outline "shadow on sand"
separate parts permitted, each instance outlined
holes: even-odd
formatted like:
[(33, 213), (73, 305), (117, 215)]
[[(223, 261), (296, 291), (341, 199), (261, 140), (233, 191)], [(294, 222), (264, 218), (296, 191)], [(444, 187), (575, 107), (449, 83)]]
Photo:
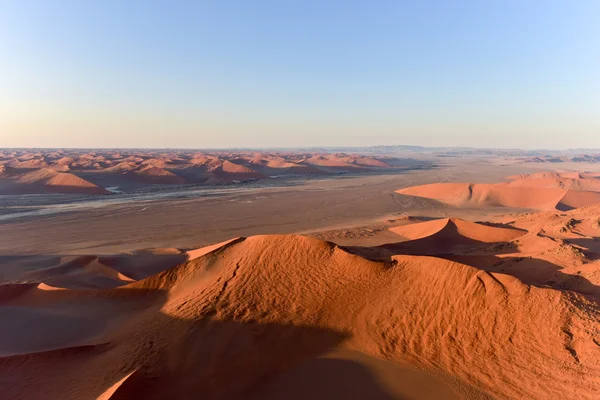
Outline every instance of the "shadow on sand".
[[(426, 394), (422, 398), (456, 398), (447, 384), (430, 377), (424, 380), (421, 372), (399, 371), (399, 382), (407, 387), (395, 388), (390, 392), (364, 363), (341, 357), (320, 357), (338, 346), (349, 337), (348, 333), (321, 327), (259, 322), (249, 318), (252, 312), (239, 309), (240, 315), (212, 316), (211, 305), (201, 298), (192, 298), (173, 309), (173, 304), (168, 306), (172, 293), (160, 290), (122, 288), (109, 290), (40, 290), (31, 284), (27, 290), (6, 292), (0, 303), (0, 311), (22, 308), (22, 312), (63, 316), (58, 326), (48, 318), (29, 319), (25, 338), (17, 337), (24, 327), (8, 315), (1, 319), (2, 327), (12, 323), (15, 335), (7, 338), (21, 344), (20, 352), (10, 355), (0, 355), (0, 385), (3, 399), (54, 398), (71, 399), (279, 399), (330, 399), (365, 398), (379, 400), (413, 398), (415, 391)], [(183, 318), (165, 314), (165, 306), (176, 313), (182, 307), (187, 308), (189, 317)], [(71, 335), (69, 343), (54, 340), (67, 334)], [(93, 320), (93, 325), (80, 329)], [(29, 350), (28, 343), (36, 343)]]
[[(570, 290), (588, 296), (600, 296), (600, 286), (594, 284), (582, 275), (568, 274), (562, 272), (563, 267), (543, 259), (532, 257), (507, 256), (501, 257), (497, 255), (518, 253), (518, 247), (513, 243), (508, 242), (492, 243), (485, 243), (470, 239), (466, 240), (458, 245), (454, 242), (446, 243), (425, 238), (405, 242), (391, 243), (374, 247), (348, 246), (342, 248), (349, 252), (374, 261), (391, 262), (394, 255), (408, 255), (436, 257), (468, 265), (489, 272), (507, 274), (515, 277), (527, 285), (543, 288), (548, 287), (559, 290)], [(590, 243), (577, 239), (568, 241), (586, 247)], [(589, 259), (597, 259), (599, 254), (594, 252), (584, 252)], [(487, 249), (491, 254), (485, 254), (481, 249)], [(594, 239), (586, 239), (598, 244)]]

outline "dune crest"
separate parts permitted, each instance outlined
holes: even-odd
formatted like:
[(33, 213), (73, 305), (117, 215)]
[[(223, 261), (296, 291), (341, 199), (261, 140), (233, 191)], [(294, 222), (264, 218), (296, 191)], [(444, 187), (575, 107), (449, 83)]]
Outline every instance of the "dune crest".
[(513, 181), (504, 183), (490, 184), (448, 183), (437, 183), (400, 189), (396, 193), (406, 195), (433, 199), (449, 205), (464, 207), (486, 207), (495, 206), (544, 210), (560, 210), (564, 211), (576, 208), (588, 206), (600, 202), (600, 179), (594, 176), (572, 178), (573, 174), (565, 177), (555, 173), (547, 173), (540, 175), (521, 175), (509, 177)]
[(205, 151), (201, 152), (183, 151), (164, 151), (137, 150), (123, 151), (107, 150), (88, 152), (73, 150), (45, 150), (35, 154), (25, 151), (0, 150), (0, 194), (53, 193), (109, 194), (104, 188), (117, 188), (121, 192), (144, 189), (158, 189), (157, 185), (177, 187), (183, 185), (217, 185), (232, 184), (290, 176), (308, 176), (358, 172), (401, 170), (416, 164), (429, 165), (429, 162), (385, 156), (372, 156), (342, 153), (333, 154), (319, 151), (300, 153), (284, 151)]
[(496, 227), (475, 223), (456, 218), (446, 218), (417, 223), (391, 228), (391, 231), (410, 240), (414, 240), (435, 235), (450, 235), (450, 239), (455, 239), (460, 236), (486, 243), (503, 242), (507, 242), (525, 234), (528, 232), (513, 228)]
[(98, 194), (104, 194), (109, 193), (105, 189), (71, 173), (61, 172), (46, 168), (32, 170), (24, 169), (22, 170), (5, 168), (0, 174), (0, 194), (29, 194), (52, 193), (75, 193)]
[[(253, 236), (230, 241), (190, 261), (117, 289), (94, 291), (45, 291), (44, 303), (29, 300), (35, 293), (27, 290), (3, 302), (2, 307), (26, 307), (52, 321), (55, 312), (70, 313), (70, 323), (50, 335), (40, 328), (30, 331), (32, 335), (67, 338), (75, 333), (71, 349), (84, 344), (110, 342), (110, 346), (60, 353), (41, 353), (0, 359), (0, 373), (21, 384), (4, 392), (10, 399), (18, 386), (23, 397), (34, 397), (42, 389), (47, 396), (59, 395), (63, 398), (97, 398), (114, 390), (111, 398), (186, 398), (190, 393), (205, 398), (253, 397), (276, 389), (278, 383), (264, 377), (276, 377), (280, 382), (306, 376), (308, 370), (296, 369), (300, 363), (336, 349), (361, 352), (371, 357), (412, 364), (438, 375), (455, 392), (475, 398), (493, 397), (542, 399), (559, 397), (593, 399), (600, 388), (600, 381), (580, 379), (600, 372), (597, 320), (600, 312), (593, 302), (576, 293), (527, 285), (512, 276), (486, 271), (446, 259), (422, 256), (395, 255), (390, 262), (373, 262), (347, 252), (332, 243), (297, 235)], [(471, 223), (454, 220), (432, 221), (434, 235), (450, 225), (471, 236), (480, 229), (505, 229), (482, 226), (474, 229)], [(111, 330), (86, 322), (95, 317)], [(63, 339), (52, 346), (69, 346)], [(85, 323), (89, 323), (86, 331), (79, 331)]]

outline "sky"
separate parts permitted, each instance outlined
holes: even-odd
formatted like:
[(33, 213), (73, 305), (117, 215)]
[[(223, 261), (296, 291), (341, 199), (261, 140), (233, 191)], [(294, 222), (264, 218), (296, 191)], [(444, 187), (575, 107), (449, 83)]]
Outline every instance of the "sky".
[(70, 0), (0, 0), (0, 147), (100, 147), (189, 148), (408, 145), (519, 148), (600, 148), (600, 1), (594, 0), (353, 1), (349, 0), (237, 0), (192, 1), (114, 0), (92, 1)]

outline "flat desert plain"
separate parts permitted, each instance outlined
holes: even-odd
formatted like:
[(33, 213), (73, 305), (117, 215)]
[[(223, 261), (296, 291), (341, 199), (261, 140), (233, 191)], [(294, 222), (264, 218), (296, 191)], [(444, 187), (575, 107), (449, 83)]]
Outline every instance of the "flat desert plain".
[(263, 152), (213, 153), (99, 152), (6, 150), (0, 156), (0, 386), (2, 399), (349, 399), (598, 399), (600, 390), (600, 165), (593, 162), (550, 162), (497, 155), (452, 157)]

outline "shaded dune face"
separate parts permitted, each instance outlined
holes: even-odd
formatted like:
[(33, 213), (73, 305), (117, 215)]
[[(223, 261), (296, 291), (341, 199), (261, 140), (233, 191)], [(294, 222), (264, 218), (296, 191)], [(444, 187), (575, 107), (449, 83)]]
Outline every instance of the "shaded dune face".
[[(66, 289), (106, 289), (115, 288), (147, 277), (169, 268), (187, 261), (190, 256), (187, 252), (172, 248), (159, 248), (135, 251), (130, 253), (98, 256), (93, 255), (77, 256), (26, 256), (0, 257), (3, 272), (0, 283), (17, 282), (30, 282), (41, 283), (50, 287)], [(201, 254), (203, 248), (193, 250), (190, 254)]]
[(456, 218), (446, 218), (442, 219), (434, 220), (389, 229), (393, 232), (410, 240), (421, 239), (435, 235), (447, 237), (451, 240), (457, 240), (461, 237), (486, 243), (503, 242), (510, 241), (522, 235), (527, 232), (513, 227), (495, 227), (471, 222)]
[[(303, 392), (314, 398), (333, 398), (348, 391), (329, 386), (339, 373), (352, 380), (354, 391), (368, 398), (403, 398), (435, 388), (431, 398), (489, 398), (595, 398), (600, 388), (600, 354), (598, 320), (600, 313), (596, 300), (575, 292), (559, 290), (543, 285), (528, 285), (509, 274), (490, 272), (448, 259), (398, 253), (385, 262), (370, 261), (327, 242), (297, 235), (242, 237), (194, 252), (186, 252), (193, 259), (138, 281), (109, 290), (52, 290), (34, 285), (0, 287), (0, 315), (3, 327), (0, 354), (0, 380), (5, 398), (58, 398), (73, 399), (178, 398), (274, 398), (311, 379)], [(412, 232), (407, 226), (398, 231), (415, 242), (434, 236), (463, 237), (480, 242), (501, 240), (523, 241), (526, 236), (520, 229), (489, 227), (451, 218), (417, 225)], [(411, 371), (396, 370), (396, 364), (382, 365), (380, 359), (414, 365), (430, 372), (416, 379)], [(316, 379), (314, 370), (331, 377)]]
[(496, 243), (507, 243), (526, 234), (526, 230), (519, 229), (512, 227), (494, 227), (470, 222), (455, 218), (446, 218), (391, 228), (390, 230), (406, 240), (396, 243), (390, 243), (375, 247), (362, 247), (356, 246), (346, 248), (351, 252), (362, 255), (367, 258), (386, 260), (396, 254), (432, 255), (451, 254), (460, 251), (473, 251), (487, 248)]
[(433, 199), (449, 205), (464, 207), (483, 207), (496, 206), (518, 208), (527, 208), (541, 210), (559, 210), (564, 211), (587, 206), (600, 202), (600, 180), (594, 175), (569, 174), (565, 176), (555, 173), (543, 173), (545, 174), (511, 176), (512, 182), (493, 184), (445, 183), (437, 183), (406, 188), (396, 191), (400, 194)]

